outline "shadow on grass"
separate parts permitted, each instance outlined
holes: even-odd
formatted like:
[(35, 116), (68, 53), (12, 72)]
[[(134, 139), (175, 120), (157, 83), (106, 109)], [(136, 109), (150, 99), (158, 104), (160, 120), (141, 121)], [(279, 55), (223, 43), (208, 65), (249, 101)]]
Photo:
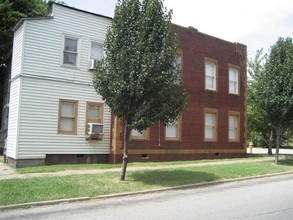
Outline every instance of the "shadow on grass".
[(129, 175), (133, 180), (141, 182), (144, 184), (149, 185), (154, 185), (166, 187), (179, 185), (186, 184), (190, 184), (204, 182), (214, 181), (219, 179), (219, 177), (211, 173), (202, 172), (198, 172), (188, 171), (179, 169), (177, 170), (167, 170), (163, 171), (157, 170), (150, 170), (144, 171), (134, 172)]
[(285, 159), (281, 159), (279, 162), (280, 165), (293, 166), (293, 156), (286, 156)]

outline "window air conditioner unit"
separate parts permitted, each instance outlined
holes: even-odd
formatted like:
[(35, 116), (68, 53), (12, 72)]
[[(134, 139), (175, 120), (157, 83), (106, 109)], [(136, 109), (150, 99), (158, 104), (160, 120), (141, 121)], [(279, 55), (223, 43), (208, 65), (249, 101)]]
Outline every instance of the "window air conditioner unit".
[(92, 135), (102, 135), (103, 133), (103, 124), (97, 123), (88, 123), (87, 130), (87, 134)]
[(97, 60), (93, 59), (91, 59), (90, 62), (90, 70), (94, 70), (95, 69), (97, 64)]

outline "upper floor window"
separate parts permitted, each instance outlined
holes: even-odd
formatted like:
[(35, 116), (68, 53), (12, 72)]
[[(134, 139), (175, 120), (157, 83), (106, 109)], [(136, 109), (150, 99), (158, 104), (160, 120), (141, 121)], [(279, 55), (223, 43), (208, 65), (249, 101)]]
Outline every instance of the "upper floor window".
[(76, 134), (77, 128), (77, 118), (78, 106), (78, 102), (73, 100), (60, 100), (59, 103), (59, 108), (58, 127), (58, 133), (61, 134)]
[(181, 139), (181, 117), (179, 117), (178, 120), (177, 120), (165, 127), (165, 136), (166, 140), (171, 141), (177, 141)]
[(239, 140), (240, 121), (240, 116), (239, 112), (229, 112), (228, 120), (229, 126), (229, 141), (231, 141), (238, 142)]
[(133, 129), (131, 132), (130, 136), (130, 140), (148, 140), (149, 138), (149, 129), (146, 129), (141, 132), (137, 131), (139, 130)]
[(206, 59), (205, 62), (205, 89), (209, 90), (213, 90), (216, 91), (217, 89), (217, 61), (209, 59)]
[(237, 68), (233, 67), (229, 67), (229, 93), (232, 94), (239, 94), (239, 72)]
[(103, 49), (103, 45), (95, 42), (92, 42), (91, 45), (91, 59), (99, 60), (103, 58), (104, 53)]
[(75, 66), (77, 66), (78, 48), (78, 39), (67, 37), (65, 37), (64, 45), (63, 58), (63, 64)]
[(93, 42), (91, 43), (91, 47), (90, 64), (90, 70), (94, 70), (95, 69), (97, 64), (96, 62), (97, 60), (101, 60), (103, 58), (104, 54), (103, 45), (95, 42)]
[(204, 137), (205, 141), (217, 141), (217, 110), (213, 109), (205, 109), (205, 128)]

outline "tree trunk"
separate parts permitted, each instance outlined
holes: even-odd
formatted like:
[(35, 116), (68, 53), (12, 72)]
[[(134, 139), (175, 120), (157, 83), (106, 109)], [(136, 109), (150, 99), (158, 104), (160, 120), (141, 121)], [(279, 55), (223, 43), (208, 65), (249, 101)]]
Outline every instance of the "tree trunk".
[(130, 133), (127, 122), (125, 122), (124, 125), (124, 132), (123, 137), (124, 141), (123, 154), (123, 162), (120, 178), (121, 181), (124, 181), (125, 180), (126, 172), (128, 161), (128, 142)]
[(276, 132), (277, 136), (276, 145), (276, 151), (275, 160), (275, 164), (278, 165), (279, 159), (279, 153), (280, 143), (281, 129), (280, 127), (277, 127)]
[(270, 136), (268, 146), (268, 155), (272, 155), (272, 148), (273, 134), (273, 128), (271, 128), (270, 132)]

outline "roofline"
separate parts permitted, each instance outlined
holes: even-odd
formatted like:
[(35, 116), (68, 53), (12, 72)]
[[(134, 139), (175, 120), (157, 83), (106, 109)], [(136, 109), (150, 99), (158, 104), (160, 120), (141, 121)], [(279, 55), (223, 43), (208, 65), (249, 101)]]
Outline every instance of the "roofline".
[(211, 35), (198, 31), (199, 30), (191, 26), (186, 27), (176, 24), (172, 23), (173, 26), (178, 26), (176, 27), (182, 28), (187, 30), (192, 31), (205, 36), (214, 38), (219, 40), (224, 41), (228, 43), (240, 45), (247, 48), (247, 45), (237, 42), (232, 42), (218, 37)]
[(25, 18), (21, 18), (15, 26), (14, 25), (13, 31), (15, 31), (25, 22), (23, 21), (30, 20), (40, 20), (51, 19), (54, 17), (52, 16), (45, 16), (43, 17), (37, 17)]
[(92, 15), (101, 17), (112, 20), (114, 18), (112, 18), (108, 16), (103, 15), (91, 12), (79, 9), (74, 7), (61, 4), (50, 0), (48, 3), (48, 8), (52, 7), (53, 4), (55, 4), (59, 6), (60, 6), (74, 10), (85, 13), (90, 14)]
[(13, 31), (15, 31), (25, 22), (23, 21), (30, 20), (35, 20), (52, 19), (54, 17), (52, 13), (52, 10), (53, 4), (60, 6), (77, 11), (93, 15), (112, 20), (112, 18), (110, 17), (99, 14), (94, 13), (79, 9), (69, 6), (54, 2), (55, 1), (49, 1), (48, 4), (48, 12), (46, 16), (38, 17), (25, 18), (21, 18), (15, 26), (14, 25)]

